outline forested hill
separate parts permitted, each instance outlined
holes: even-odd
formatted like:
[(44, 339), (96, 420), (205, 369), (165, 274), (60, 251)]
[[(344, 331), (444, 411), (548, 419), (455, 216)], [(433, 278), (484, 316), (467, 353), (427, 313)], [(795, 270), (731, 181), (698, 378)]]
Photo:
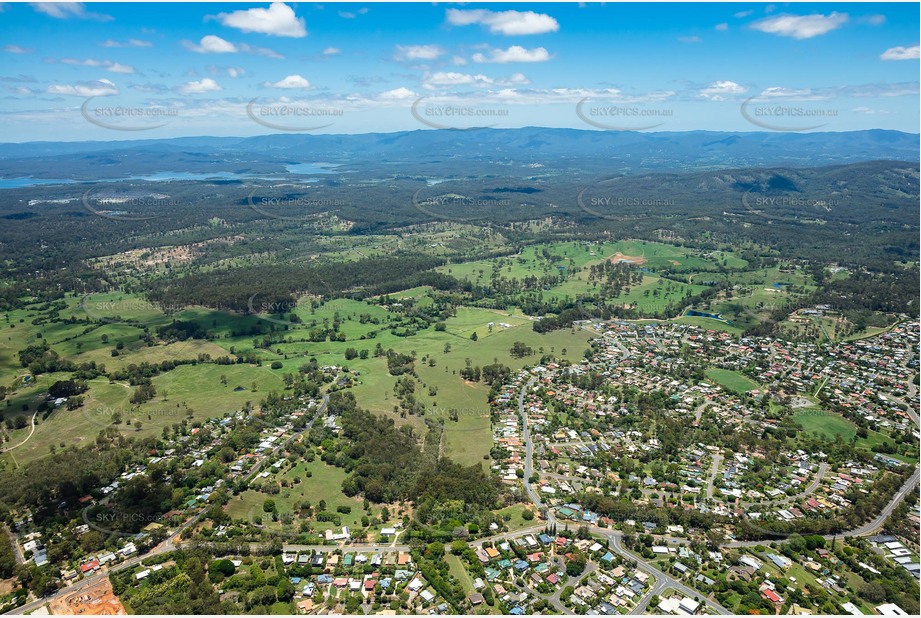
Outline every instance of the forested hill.
[[(160, 162), (162, 170), (213, 171), (226, 170), (226, 161), (235, 160), (234, 168), (252, 171), (283, 171), (287, 163), (307, 161), (353, 162), (357, 161), (434, 162), (458, 159), (523, 162), (565, 159), (571, 164), (590, 165), (601, 162), (631, 170), (698, 170), (773, 165), (804, 167), (875, 160), (895, 160), (915, 162), (919, 160), (918, 135), (886, 130), (840, 132), (653, 132), (584, 130), (528, 127), (517, 129), (429, 130), (345, 135), (282, 134), (240, 138), (199, 137), (152, 140), (73, 142), (41, 142), (1, 145), (0, 150), (0, 177), (36, 176), (49, 178), (74, 177), (93, 179), (103, 165), (107, 175), (147, 171), (154, 160)], [(54, 164), (35, 166), (36, 157)], [(181, 161), (182, 167), (169, 167)]]

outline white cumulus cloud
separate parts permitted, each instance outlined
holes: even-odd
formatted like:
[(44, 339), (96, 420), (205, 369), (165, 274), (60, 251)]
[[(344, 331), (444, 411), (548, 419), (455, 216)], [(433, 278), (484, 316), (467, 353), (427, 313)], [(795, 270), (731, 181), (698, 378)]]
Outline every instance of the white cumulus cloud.
[(747, 88), (735, 82), (727, 80), (713, 82), (705, 88), (699, 91), (700, 96), (707, 99), (717, 101), (723, 101), (729, 96), (742, 94), (747, 92)]
[(404, 87), (400, 87), (395, 89), (390, 90), (380, 93), (377, 98), (381, 100), (387, 101), (406, 100), (419, 97), (414, 91), (413, 91)]
[(184, 84), (179, 88), (179, 92), (183, 94), (199, 94), (219, 91), (223, 89), (216, 81), (210, 78), (204, 78), (199, 81), (191, 81)]
[(887, 61), (898, 60), (907, 60), (918, 59), (921, 54), (921, 46), (917, 45), (910, 47), (899, 46), (888, 49), (881, 54), (880, 58)]
[(423, 80), (426, 85), (440, 87), (477, 84), (482, 85), (488, 85), (494, 82), (487, 76), (480, 74), (468, 74), (456, 72), (436, 72), (425, 76)]
[(440, 88), (449, 88), (455, 86), (476, 86), (480, 87), (495, 86), (525, 85), (531, 83), (523, 73), (515, 73), (507, 78), (500, 78), (494, 79), (482, 74), (471, 74), (455, 72), (436, 72), (424, 75), (423, 86), (430, 91)]
[(63, 64), (78, 66), (95, 67), (101, 67), (111, 72), (125, 74), (133, 74), (135, 71), (134, 67), (128, 65), (124, 65), (110, 60), (86, 59), (63, 58), (59, 60)]
[(52, 85), (47, 88), (46, 92), (50, 94), (56, 94), (87, 97), (113, 95), (118, 93), (118, 89), (114, 83), (107, 79), (101, 79), (89, 82), (80, 82), (73, 84), (58, 84)]
[(116, 62), (114, 62), (107, 66), (107, 70), (114, 73), (127, 74), (131, 74), (135, 73), (134, 67), (128, 65), (124, 65)]
[(785, 14), (762, 19), (751, 24), (752, 28), (763, 32), (802, 40), (822, 35), (832, 31), (847, 23), (849, 16), (845, 13), (832, 12), (828, 15), (819, 14), (801, 15), (803, 16)]
[(548, 15), (531, 11), (518, 11), (512, 10), (497, 12), (485, 9), (447, 9), (446, 18), (449, 24), (457, 26), (463, 26), (477, 24), (487, 27), (491, 33), (507, 35), (526, 35), (547, 33), (559, 31), (559, 24), (556, 19)]
[(434, 60), (446, 53), (444, 49), (437, 45), (397, 45), (394, 59), (402, 61), (423, 60)]
[(64, 19), (75, 18), (106, 22), (114, 20), (112, 16), (87, 11), (84, 4), (77, 2), (34, 2), (30, 4), (33, 8), (36, 11), (57, 19)]
[(282, 2), (274, 2), (267, 8), (254, 8), (218, 14), (215, 18), (225, 26), (236, 28), (246, 33), (259, 33), (274, 36), (300, 38), (307, 36), (307, 32), (304, 19), (297, 17), (293, 9)]
[(513, 74), (508, 78), (504, 80), (500, 80), (496, 83), (506, 84), (517, 85), (525, 85), (530, 84), (530, 80), (522, 73), (518, 72)]
[(183, 43), (186, 48), (197, 53), (236, 53), (238, 50), (236, 45), (222, 38), (215, 35), (205, 35), (197, 45), (191, 42), (187, 41)]
[(550, 59), (550, 53), (543, 47), (539, 47), (531, 49), (527, 49), (521, 46), (512, 46), (507, 49), (492, 49), (486, 54), (480, 53), (474, 54), (473, 58), (474, 62), (481, 63), (513, 63), (517, 62), (524, 63), (544, 62)]
[(264, 84), (266, 87), (286, 89), (305, 89), (310, 87), (310, 84), (308, 80), (300, 75), (295, 74), (293, 75), (289, 75), (279, 81), (273, 82), (267, 82)]

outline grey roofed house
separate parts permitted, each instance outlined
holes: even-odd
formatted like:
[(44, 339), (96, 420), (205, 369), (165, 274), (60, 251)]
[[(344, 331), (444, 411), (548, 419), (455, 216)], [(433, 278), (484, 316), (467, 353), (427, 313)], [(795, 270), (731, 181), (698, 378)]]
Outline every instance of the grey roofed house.
[(702, 574), (699, 574), (695, 579), (695, 581), (701, 582), (709, 586), (710, 586), (714, 585), (715, 581), (706, 576)]
[(613, 615), (618, 613), (615, 607), (609, 603), (605, 601), (600, 604), (598, 608), (599, 612), (604, 615)]
[(702, 583), (711, 586), (716, 583), (711, 579), (702, 573), (693, 579)]
[(739, 560), (740, 563), (746, 566), (750, 567), (756, 571), (760, 569), (762, 565), (760, 561), (750, 556), (742, 556)]

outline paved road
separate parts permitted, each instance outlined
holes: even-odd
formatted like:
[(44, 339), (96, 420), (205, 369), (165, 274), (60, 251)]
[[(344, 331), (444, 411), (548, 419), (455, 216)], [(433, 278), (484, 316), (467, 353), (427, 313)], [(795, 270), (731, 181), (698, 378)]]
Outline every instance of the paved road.
[(704, 411), (712, 402), (705, 401), (697, 406), (694, 412), (695, 414), (695, 420), (694, 422), (695, 426), (699, 425)]
[[(656, 583), (631, 613), (638, 614), (644, 611), (653, 595), (659, 594), (670, 587), (688, 596), (701, 598), (705, 604), (718, 613), (728, 615), (727, 610), (701, 593), (666, 574), (620, 544), (623, 535), (620, 531), (592, 526), (590, 531), (608, 539), (612, 549), (624, 557), (633, 560), (656, 578)], [(204, 514), (204, 508), (177, 529), (172, 536), (146, 554), (137, 556), (112, 567), (89, 576), (47, 597), (30, 602), (5, 614), (19, 615), (31, 612), (56, 599), (72, 594), (95, 584), (112, 573), (136, 566), (147, 558), (176, 549), (182, 532), (195, 524)], [(530, 483), (530, 478), (533, 473), (533, 447), (524, 406), (524, 399), (537, 378), (533, 376), (520, 391), (518, 403), (522, 424), (522, 436), (526, 446), (524, 477), (524, 488), (529, 498), (540, 512), (544, 512), (547, 524), (559, 524), (551, 510), (546, 508), (539, 494)], [(868, 536), (874, 534), (902, 501), (908, 496), (921, 477), (921, 468), (916, 468), (913, 474), (903, 485), (877, 517), (856, 529), (834, 535), (826, 535), (827, 540), (837, 536)], [(283, 545), (284, 551), (318, 551), (327, 552), (342, 549), (365, 553), (376, 553), (388, 551), (409, 551), (409, 545), (393, 545), (380, 546), (370, 545), (331, 546), (323, 545)], [(477, 545), (503, 540), (542, 530), (545, 525), (538, 525), (530, 528), (484, 538), (473, 543)], [(328, 404), (328, 396), (324, 396), (323, 403), (312, 420), (300, 431), (296, 433), (273, 450), (273, 455), (299, 435), (309, 430)], [(572, 613), (559, 602), (561, 586), (553, 597), (548, 599), (560, 612)], [(739, 547), (759, 545), (765, 541), (729, 542), (723, 547)], [(250, 479), (261, 467), (261, 463), (245, 478)], [(630, 353), (621, 346), (625, 359)], [(816, 479), (820, 480), (824, 473), (821, 469)], [(267, 456), (262, 462), (270, 460)]]
[(5, 615), (21, 615), (29, 613), (40, 608), (46, 604), (56, 600), (73, 594), (96, 584), (101, 580), (107, 577), (111, 573), (135, 566), (152, 554), (147, 554), (143, 556), (137, 556), (115, 566), (110, 569), (93, 574), (81, 580), (74, 584), (61, 589), (54, 594), (28, 603), (18, 608), (6, 612)]
[[(657, 585), (661, 584), (678, 590), (691, 597), (700, 597), (711, 609), (721, 614), (727, 615), (731, 613), (714, 601), (705, 598), (703, 594), (687, 586), (651, 565), (645, 562), (643, 558), (627, 550), (619, 544), (622, 532), (594, 526), (590, 526), (590, 531), (605, 537), (610, 540), (610, 548), (626, 558), (634, 561), (656, 578)], [(522, 425), (522, 437), (526, 447), (524, 477), (524, 484), (526, 493), (540, 511), (544, 511), (547, 523), (559, 525), (551, 509), (545, 507), (540, 497), (531, 484), (533, 444), (530, 435), (524, 402), (526, 395), (537, 378), (530, 379), (520, 392), (518, 402)]]
[(470, 545), (477, 546), (481, 546), (487, 543), (500, 542), (523, 536), (529, 534), (538, 534), (544, 531), (546, 524), (541, 523), (537, 525), (491, 536), (471, 541)]
[(633, 560), (656, 577), (656, 584), (654, 588), (663, 591), (667, 588), (673, 588), (691, 598), (698, 598), (711, 609), (722, 615), (733, 615), (718, 603), (708, 598), (702, 593), (693, 588), (688, 586), (648, 563), (640, 556), (623, 547), (620, 543), (620, 534), (615, 531), (601, 532), (611, 540), (610, 547), (622, 555)]
[(644, 613), (650, 604), (652, 597), (657, 595), (661, 597), (662, 595), (668, 587), (668, 583), (656, 579), (655, 583), (649, 591), (645, 594), (641, 600), (629, 613), (631, 615), (640, 615)]
[(242, 480), (248, 484), (261, 469), (263, 465), (273, 459), (282, 449), (287, 447), (291, 442), (299, 436), (311, 430), (312, 427), (316, 421), (326, 409), (329, 401), (329, 396), (324, 394), (323, 400), (313, 417), (302, 429), (294, 433), (288, 438), (277, 445), (269, 454), (262, 458)]
[[(721, 614), (730, 614), (727, 610), (715, 602), (705, 598), (703, 594), (680, 582), (646, 562), (643, 558), (620, 546), (621, 532), (592, 526), (591, 531), (607, 538), (611, 541), (610, 547), (622, 555), (635, 561), (656, 576), (657, 582), (655, 588), (663, 591), (667, 588), (674, 588), (689, 596), (702, 598), (709, 607)], [(524, 477), (524, 487), (528, 496), (539, 510), (543, 511), (549, 524), (558, 524), (551, 510), (544, 505), (540, 496), (529, 481), (533, 471), (533, 443), (531, 439), (524, 402), (526, 395), (537, 378), (530, 379), (520, 392), (518, 402), (522, 425), (522, 437), (526, 447)], [(874, 534), (919, 481), (921, 474), (921, 468), (916, 468), (914, 472), (876, 518), (857, 528), (837, 535), (826, 535), (827, 540), (838, 536), (868, 536)], [(811, 493), (824, 476), (828, 468), (827, 464), (822, 464), (815, 478), (805, 493)], [(732, 542), (722, 545), (728, 547), (754, 546), (766, 542), (762, 541)], [(644, 601), (648, 606), (648, 600), (652, 595), (648, 594)]]
[[(910, 404), (904, 399), (887, 393), (885, 396), (886, 398), (902, 405), (905, 409), (905, 411), (911, 420), (917, 425), (921, 425), (918, 414), (917, 415)], [(914, 399), (914, 394), (913, 396), (910, 391), (908, 396)], [(910, 383), (910, 387), (914, 387), (913, 383)]]
[(828, 463), (822, 461), (819, 466), (815, 476), (808, 486), (801, 492), (793, 496), (788, 496), (774, 500), (769, 499), (755, 502), (742, 502), (741, 505), (746, 508), (769, 504), (774, 504), (776, 505), (785, 504), (805, 498), (813, 494), (816, 490), (830, 467)]
[(904, 498), (908, 496), (921, 477), (921, 468), (916, 468), (912, 475), (896, 493), (880, 514), (875, 518), (869, 522), (851, 531), (838, 535), (839, 536), (867, 536), (876, 533)]
[[(136, 566), (143, 560), (167, 552), (174, 551), (177, 547), (181, 534), (187, 529), (196, 524), (205, 513), (204, 508), (178, 528), (168, 539), (145, 554), (134, 557), (107, 569), (86, 577), (71, 585), (61, 589), (53, 595), (33, 601), (6, 613), (11, 615), (24, 614), (39, 608), (51, 601), (72, 594), (96, 583), (112, 573)], [(305, 427), (280, 444), (251, 471), (244, 479), (248, 482), (261, 468), (263, 463), (270, 460), (281, 449), (298, 436), (310, 430), (314, 423), (326, 408), (329, 400), (328, 395), (324, 395), (323, 401), (313, 418)]]
[(162, 553), (173, 551), (177, 548), (177, 542), (184, 531), (198, 521), (205, 511), (202, 510), (177, 529), (174, 534), (146, 554), (135, 556), (109, 568), (102, 570), (80, 580), (71, 585), (61, 589), (52, 595), (30, 602), (18, 608), (5, 612), (5, 615), (20, 615), (32, 612), (50, 602), (73, 594), (96, 584), (101, 580), (106, 578), (112, 573), (135, 567), (144, 560)]
[(525, 490), (529, 498), (535, 505), (539, 511), (543, 512), (545, 508), (538, 493), (533, 487), (530, 481), (531, 476), (533, 473), (533, 443), (530, 436), (530, 429), (527, 422), (527, 415), (524, 404), (524, 399), (537, 379), (537, 377), (532, 377), (521, 390), (519, 396), (518, 403), (522, 426), (522, 440), (526, 446), (526, 450), (523, 481)]
[(712, 462), (711, 471), (709, 476), (706, 495), (709, 500), (713, 498), (715, 480), (719, 469), (720, 463), (722, 462), (723, 456), (717, 453), (714, 453)]
[[(533, 444), (530, 434), (530, 429), (527, 422), (527, 413), (525, 409), (524, 401), (533, 384), (537, 381), (537, 377), (532, 377), (522, 388), (519, 394), (518, 404), (522, 425), (522, 438), (526, 446), (524, 469), (524, 487), (529, 499), (533, 502), (538, 511), (544, 513), (547, 524), (557, 524), (551, 511), (545, 507), (539, 494), (530, 482), (530, 478), (533, 473)], [(547, 596), (541, 595), (535, 591), (528, 589), (535, 598), (543, 598), (547, 601), (558, 611), (566, 615), (574, 614), (561, 602), (560, 595), (563, 587), (561, 584), (553, 595)]]
[(296, 552), (330, 553), (341, 550), (344, 553), (367, 553), (371, 554), (386, 553), (397, 551), (407, 552), (411, 550), (411, 546), (400, 544), (395, 545), (383, 544), (373, 544), (337, 545), (333, 546), (327, 545), (313, 545), (283, 544), (283, 551), (287, 553)]
[[(897, 507), (910, 493), (921, 477), (921, 468), (916, 468), (914, 472), (894, 495), (890, 501), (877, 517), (857, 528), (836, 534), (823, 535), (825, 539), (830, 540), (835, 538), (852, 536), (856, 537), (863, 536), (870, 536), (877, 533), (887, 519)], [(761, 545), (771, 541), (760, 540), (762, 541), (736, 541), (723, 544), (724, 547), (747, 547)], [(788, 539), (779, 539), (774, 542), (786, 542)]]
[(919, 419), (919, 415), (915, 413), (911, 406), (909, 405), (903, 400), (890, 395), (890, 398), (894, 399), (906, 405), (906, 412), (913, 422), (917, 425), (921, 426), (921, 419)]

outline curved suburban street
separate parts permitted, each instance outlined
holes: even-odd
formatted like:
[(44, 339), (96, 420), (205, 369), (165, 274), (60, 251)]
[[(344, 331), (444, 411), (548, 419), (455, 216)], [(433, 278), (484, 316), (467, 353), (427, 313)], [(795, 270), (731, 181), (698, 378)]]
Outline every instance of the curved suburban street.
[[(559, 521), (532, 481), (534, 474), (534, 444), (526, 406), (526, 398), (539, 378), (533, 375), (519, 390), (517, 401), (524, 455), (522, 484), (526, 496), (543, 518), (543, 523), (474, 540), (470, 544), (476, 548), (541, 532), (549, 526), (568, 525)], [(637, 565), (655, 581), (629, 613), (641, 614), (648, 609), (652, 599), (670, 589), (699, 600), (715, 613), (727, 616), (730, 612), (712, 599), (658, 568), (622, 545), (624, 532), (590, 524), (588, 532), (607, 540), (609, 549)], [(194, 526), (206, 512), (200, 509), (175, 530), (168, 538), (145, 554), (135, 556), (109, 568), (92, 574), (44, 598), (32, 601), (6, 614), (28, 614), (49, 603), (93, 586), (112, 573), (135, 567), (145, 559), (175, 550), (180, 546), (182, 533)], [(837, 537), (869, 536), (879, 532), (886, 520), (912, 491), (921, 477), (921, 469), (916, 465), (914, 470), (881, 511), (871, 520), (851, 530), (823, 537), (830, 540)], [(373, 554), (396, 551), (409, 551), (412, 546), (394, 541), (388, 544), (316, 545), (283, 544), (285, 552), (332, 552), (346, 548), (350, 551)], [(258, 464), (242, 478), (248, 480), (254, 478), (265, 461), (269, 461), (298, 436), (310, 430), (326, 409), (329, 400), (326, 395), (312, 418), (304, 427), (281, 442)], [(561, 600), (562, 591), (572, 578), (565, 576), (552, 594), (541, 594), (525, 584), (525, 589), (537, 598), (545, 599), (560, 614), (574, 613)], [(822, 461), (808, 486), (796, 496), (784, 498), (773, 503), (789, 503), (813, 493), (831, 468)], [(709, 472), (705, 495), (712, 499), (715, 481), (723, 456), (715, 453)], [(769, 543), (785, 543), (789, 538), (765, 541), (731, 541), (719, 544), (726, 548), (752, 547)], [(624, 359), (630, 357), (630, 351), (618, 341), (614, 343)], [(891, 398), (904, 405), (913, 421), (918, 424), (917, 417), (903, 399)], [(688, 539), (661, 535), (668, 543), (687, 543)], [(703, 404), (694, 412), (698, 420), (707, 404)], [(587, 566), (587, 574), (598, 567), (590, 562)], [(547, 477), (569, 478), (564, 475), (548, 473)], [(754, 507), (763, 503), (747, 502), (742, 505)], [(562, 572), (562, 560), (558, 557), (558, 564)]]
[[(711, 599), (703, 598), (702, 594), (680, 582), (657, 568), (643, 561), (643, 559), (625, 548), (620, 544), (621, 532), (590, 525), (590, 532), (603, 536), (609, 540), (609, 548), (615, 551), (623, 557), (636, 563), (656, 578), (656, 584), (651, 591), (644, 596), (643, 602), (645, 607), (653, 595), (666, 588), (673, 588), (680, 591), (689, 596), (702, 598), (703, 602), (717, 612), (724, 615), (730, 615), (730, 612)], [(525, 396), (536, 380), (535, 376), (522, 388), (518, 401), (519, 410), (522, 421), (522, 435), (526, 448), (524, 478), (525, 491), (536, 507), (543, 514), (548, 525), (558, 525), (559, 523), (551, 510), (544, 505), (538, 493), (530, 482), (530, 478), (533, 472), (533, 444), (530, 437), (530, 429), (527, 423), (527, 412), (524, 405)]]
[[(595, 526), (589, 526), (590, 531), (609, 540), (609, 547), (625, 558), (634, 561), (656, 578), (656, 583), (631, 613), (636, 615), (644, 612), (652, 597), (660, 594), (670, 587), (688, 596), (700, 598), (710, 608), (721, 614), (732, 614), (710, 598), (705, 598), (703, 594), (679, 581), (647, 562), (640, 556), (628, 550), (621, 545), (623, 532)], [(518, 398), (518, 407), (522, 429), (522, 438), (525, 448), (524, 473), (523, 482), (526, 495), (543, 515), (548, 525), (560, 525), (550, 508), (545, 505), (540, 495), (531, 482), (533, 471), (533, 444), (525, 406), (525, 398), (537, 380), (536, 376), (531, 378), (521, 389)], [(916, 466), (914, 472), (893, 496), (886, 506), (874, 519), (854, 529), (834, 535), (825, 535), (827, 541), (837, 537), (856, 536), (869, 536), (878, 532), (886, 520), (918, 483), (921, 476), (921, 468)], [(828, 470), (828, 465), (822, 462), (811, 484), (799, 495), (807, 495), (815, 490)], [(752, 547), (765, 544), (761, 541), (731, 541), (720, 545), (727, 548)], [(715, 473), (711, 471), (711, 481), (708, 487), (708, 496), (712, 494), (712, 483)], [(624, 359), (630, 353), (623, 347)], [(789, 539), (781, 539), (773, 542), (787, 542)], [(717, 469), (718, 464), (715, 459), (713, 470)]]

